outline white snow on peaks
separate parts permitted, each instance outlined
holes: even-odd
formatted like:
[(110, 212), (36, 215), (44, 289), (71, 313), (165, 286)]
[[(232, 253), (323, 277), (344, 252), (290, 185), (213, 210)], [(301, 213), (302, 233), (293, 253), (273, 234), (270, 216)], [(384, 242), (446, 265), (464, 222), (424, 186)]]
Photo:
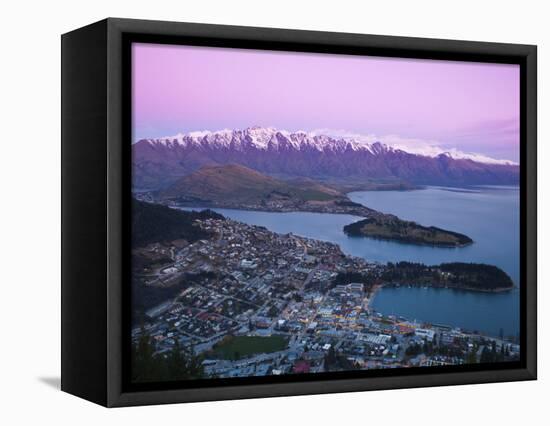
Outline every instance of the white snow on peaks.
[(496, 159), (480, 154), (463, 152), (453, 149), (445, 152), (439, 155), (447, 155), (454, 159), (467, 159), (476, 162), (490, 164), (512, 165), (516, 165), (518, 164), (509, 160), (501, 159)]
[(435, 158), (441, 155), (445, 155), (454, 159), (465, 159), (481, 163), (489, 164), (512, 165), (517, 165), (517, 163), (509, 160), (493, 158), (480, 153), (464, 152), (454, 148), (448, 148), (442, 147), (440, 143), (436, 141), (411, 138), (405, 138), (398, 135), (394, 135), (378, 136), (370, 134), (365, 135), (342, 130), (318, 129), (309, 133), (312, 134), (327, 134), (360, 143), (364, 148), (375, 154), (381, 149), (372, 147), (378, 142), (382, 144), (386, 150), (401, 151), (411, 154)]
[(276, 129), (270, 127), (266, 128), (258, 127), (251, 127), (244, 131), (245, 136), (245, 140), (249, 141), (256, 147), (262, 149), (266, 149), (269, 143), (273, 136), (276, 132)]
[(406, 152), (413, 154), (435, 158), (441, 155), (444, 155), (454, 159), (464, 159), (487, 164), (514, 165), (518, 165), (515, 162), (503, 159), (497, 159), (478, 153), (464, 152), (454, 148), (447, 148), (439, 146), (436, 142), (430, 142), (414, 139), (406, 139), (391, 135), (382, 139), (382, 140), (386, 139), (387, 143), (395, 149), (399, 149)]
[[(204, 131), (197, 131), (189, 132), (187, 135), (192, 138), (201, 138), (208, 135), (212, 134), (212, 132), (207, 130), (202, 130)], [(180, 133), (176, 136), (185, 136)]]
[(463, 152), (455, 148), (444, 148), (436, 141), (428, 141), (419, 139), (405, 138), (396, 135), (378, 136), (370, 134), (358, 134), (342, 130), (320, 129), (307, 132), (302, 130), (292, 132), (271, 127), (263, 127), (255, 126), (240, 130), (233, 130), (227, 129), (216, 131), (203, 130), (186, 133), (179, 133), (173, 136), (151, 139), (147, 140), (152, 144), (157, 144), (169, 147), (174, 146), (223, 147), (230, 147), (241, 150), (251, 147), (261, 150), (270, 150), (287, 149), (329, 151), (366, 151), (374, 155), (380, 155), (390, 152), (401, 152), (433, 158), (444, 155), (454, 159), (463, 159), (486, 164), (517, 165), (513, 161), (501, 159), (495, 159), (480, 153)]

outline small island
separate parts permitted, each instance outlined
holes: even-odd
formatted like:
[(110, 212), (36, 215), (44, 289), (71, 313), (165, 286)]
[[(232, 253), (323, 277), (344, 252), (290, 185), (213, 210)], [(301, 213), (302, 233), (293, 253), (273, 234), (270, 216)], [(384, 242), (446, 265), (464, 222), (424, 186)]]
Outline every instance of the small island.
[(500, 292), (514, 289), (514, 284), (510, 276), (497, 266), (479, 263), (468, 263), (460, 262), (444, 263), (437, 265), (401, 261), (399, 262), (390, 262), (366, 273), (362, 272), (339, 272), (333, 281), (332, 287), (351, 282), (361, 283), (365, 286), (365, 290), (371, 293), (382, 287), (402, 286), (441, 288), (449, 288), (468, 291), (483, 292)]
[(347, 236), (366, 237), (397, 241), (405, 243), (443, 247), (463, 247), (473, 243), (473, 240), (466, 235), (432, 226), (426, 227), (411, 221), (406, 221), (398, 218), (392, 215), (376, 215), (345, 226), (343, 229)]
[(388, 263), (381, 276), (381, 280), (387, 285), (404, 284), (414, 286), (426, 286), (438, 288), (452, 288), (471, 291), (494, 292), (507, 291), (514, 288), (514, 283), (508, 274), (496, 266), (487, 264), (455, 262), (429, 266), (421, 263), (403, 262)]

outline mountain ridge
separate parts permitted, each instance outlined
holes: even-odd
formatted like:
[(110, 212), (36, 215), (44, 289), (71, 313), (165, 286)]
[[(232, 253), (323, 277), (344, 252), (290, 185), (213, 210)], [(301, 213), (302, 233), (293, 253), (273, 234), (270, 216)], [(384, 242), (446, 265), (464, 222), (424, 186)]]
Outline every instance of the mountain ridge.
[(239, 164), (269, 175), (312, 178), (316, 180), (345, 179), (363, 180), (368, 179), (397, 180), (422, 185), (464, 186), (487, 184), (516, 184), (519, 180), (519, 166), (507, 162), (502, 164), (475, 161), (470, 158), (460, 158), (451, 152), (443, 152), (436, 156), (431, 156), (408, 152), (379, 142), (367, 143), (324, 135), (312, 135), (305, 132), (289, 132), (272, 128), (253, 127), (243, 130), (226, 130), (215, 132), (193, 132), (168, 138), (143, 139), (132, 145), (132, 158), (134, 174), (134, 186), (147, 189), (156, 189), (164, 187), (204, 166)]

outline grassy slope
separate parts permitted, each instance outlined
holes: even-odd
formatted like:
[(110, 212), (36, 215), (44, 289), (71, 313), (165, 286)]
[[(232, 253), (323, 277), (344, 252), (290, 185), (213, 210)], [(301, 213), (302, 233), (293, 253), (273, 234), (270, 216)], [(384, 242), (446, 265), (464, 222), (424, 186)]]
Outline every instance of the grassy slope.
[(286, 348), (288, 340), (284, 336), (276, 335), (267, 337), (251, 336), (233, 336), (225, 338), (223, 341), (216, 345), (210, 355), (217, 358), (228, 359), (235, 360), (235, 359), (247, 357), (254, 354), (275, 352)]
[(235, 202), (250, 203), (259, 202), (266, 199), (287, 198), (304, 201), (314, 200), (321, 201), (331, 200), (342, 196), (338, 191), (310, 180), (295, 180), (291, 182), (282, 181), (260, 173), (240, 165), (204, 167), (197, 171), (180, 179), (173, 185), (159, 193), (161, 199), (176, 199), (180, 197), (192, 197), (200, 200), (218, 202), (230, 200)]

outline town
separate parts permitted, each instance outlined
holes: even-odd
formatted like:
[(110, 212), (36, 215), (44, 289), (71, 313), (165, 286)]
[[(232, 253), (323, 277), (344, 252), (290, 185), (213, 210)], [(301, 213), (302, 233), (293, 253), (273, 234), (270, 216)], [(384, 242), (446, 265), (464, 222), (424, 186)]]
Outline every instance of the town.
[(220, 378), (309, 373), (363, 369), (378, 369), (454, 365), (487, 362), (519, 360), (519, 343), (501, 336), (493, 337), (441, 324), (430, 324), (393, 315), (388, 316), (374, 311), (370, 304), (381, 284), (375, 279), (384, 273), (386, 265), (347, 255), (337, 245), (294, 235), (273, 233), (263, 227), (249, 225), (231, 220), (205, 219), (196, 221), (196, 225), (213, 236), (190, 243), (184, 240), (150, 244), (136, 250), (134, 254), (149, 261), (139, 263), (133, 273), (134, 284), (148, 289), (175, 290), (168, 299), (146, 307), (139, 318), (133, 320), (132, 339), (136, 344), (143, 335), (151, 336), (156, 356), (166, 356), (177, 344), (200, 359), (205, 377)]

